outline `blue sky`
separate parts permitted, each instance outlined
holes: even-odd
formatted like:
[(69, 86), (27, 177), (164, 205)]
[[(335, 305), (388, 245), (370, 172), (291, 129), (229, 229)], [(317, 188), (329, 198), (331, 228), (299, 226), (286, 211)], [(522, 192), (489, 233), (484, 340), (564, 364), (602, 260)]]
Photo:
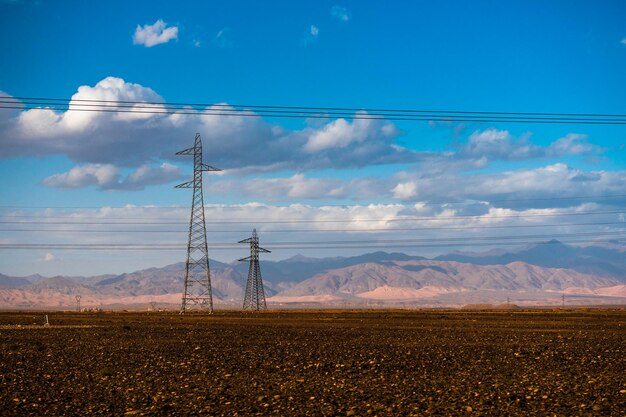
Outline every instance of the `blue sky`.
[[(371, 1), (265, 2), (145, 2), (17, 1), (0, 1), (0, 91), (10, 96), (294, 106), (524, 112), (626, 114), (626, 3), (619, 1), (375, 2)], [(599, 125), (483, 123), (447, 123), (338, 119), (300, 119), (182, 116), (177, 119), (160, 116), (139, 117), (36, 110), (27, 111), (0, 109), (0, 217), (5, 221), (74, 217), (85, 219), (184, 219), (190, 193), (172, 187), (190, 177), (192, 165), (172, 153), (191, 145), (195, 131), (203, 134), (206, 161), (225, 169), (222, 175), (206, 177), (205, 196), (208, 217), (258, 219), (260, 223), (240, 225), (237, 233), (210, 232), (209, 242), (231, 242), (246, 237), (244, 230), (257, 225), (268, 248), (272, 242), (372, 238), (372, 233), (306, 233), (287, 239), (264, 221), (276, 218), (312, 219), (337, 218), (486, 215), (480, 222), (507, 223), (497, 213), (522, 216), (542, 210), (594, 211), (623, 209), (626, 195), (625, 126)], [(88, 274), (121, 272), (183, 260), (184, 252), (73, 251), (0, 249), (0, 273)], [(60, 232), (43, 224), (44, 232), (0, 231), (0, 243), (106, 243), (185, 240), (185, 234)], [(310, 256), (350, 255), (366, 250), (347, 247), (339, 253), (318, 248), (276, 250), (270, 256), (279, 260), (300, 252)], [(621, 224), (603, 227), (561, 226), (561, 233), (620, 232)], [(430, 256), (462, 247), (400, 249)], [(242, 255), (237, 250), (216, 250), (212, 256), (227, 262)], [(375, 234), (378, 239), (401, 239), (415, 233), (392, 231)], [(624, 221), (616, 214), (584, 218), (590, 223)], [(514, 228), (493, 230), (505, 237), (529, 232)], [(572, 224), (572, 218), (545, 218), (546, 224)], [(485, 230), (455, 231), (467, 237), (485, 235)], [(420, 234), (434, 239), (448, 232), (433, 230)], [(449, 224), (467, 226), (467, 219), (460, 217)], [(34, 226), (7, 223), (5, 229)], [(394, 224), (381, 222), (381, 230)], [(462, 205), (433, 204), (466, 202)]]

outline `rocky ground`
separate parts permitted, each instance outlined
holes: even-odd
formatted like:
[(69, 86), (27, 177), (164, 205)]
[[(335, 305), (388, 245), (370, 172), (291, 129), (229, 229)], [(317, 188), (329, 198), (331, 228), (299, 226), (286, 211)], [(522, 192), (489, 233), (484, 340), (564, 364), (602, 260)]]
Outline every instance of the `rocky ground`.
[(0, 313), (0, 409), (3, 415), (279, 415), (284, 416), (317, 415), (391, 416), (404, 415), (626, 415), (626, 310), (620, 309), (550, 311), (366, 311), (270, 312), (258, 314), (224, 312), (208, 315), (164, 313), (48, 313), (51, 326), (43, 327), (44, 313)]

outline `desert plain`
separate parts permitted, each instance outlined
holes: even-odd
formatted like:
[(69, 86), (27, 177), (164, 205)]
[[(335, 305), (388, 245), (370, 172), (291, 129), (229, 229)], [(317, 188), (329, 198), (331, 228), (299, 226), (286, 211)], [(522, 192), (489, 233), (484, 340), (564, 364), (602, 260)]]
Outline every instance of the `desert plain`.
[[(424, 415), (549, 416), (626, 415), (626, 308), (594, 309), (462, 310), (383, 310), (269, 311), (258, 313), (219, 311), (212, 314), (145, 311), (137, 312), (0, 312), (0, 408), (3, 416), (46, 415), (139, 415), (156, 416), (183, 415), (247, 416), (262, 415), (293, 416), (395, 416)], [(43, 325), (47, 313), (50, 326)]]

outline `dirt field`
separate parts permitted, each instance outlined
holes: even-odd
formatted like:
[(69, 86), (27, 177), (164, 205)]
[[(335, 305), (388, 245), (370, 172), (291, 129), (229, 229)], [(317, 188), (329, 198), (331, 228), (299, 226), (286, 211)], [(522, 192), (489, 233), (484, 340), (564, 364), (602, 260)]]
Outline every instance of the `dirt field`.
[(264, 415), (298, 416), (303, 415), (548, 415), (626, 415), (626, 309), (575, 311), (509, 311), (475, 312), (470, 311), (376, 312), (273, 312), (253, 314), (219, 312), (211, 316), (190, 314), (183, 316), (172, 313), (48, 313), (51, 326), (43, 327), (43, 313), (0, 313), (0, 410), (2, 415)]

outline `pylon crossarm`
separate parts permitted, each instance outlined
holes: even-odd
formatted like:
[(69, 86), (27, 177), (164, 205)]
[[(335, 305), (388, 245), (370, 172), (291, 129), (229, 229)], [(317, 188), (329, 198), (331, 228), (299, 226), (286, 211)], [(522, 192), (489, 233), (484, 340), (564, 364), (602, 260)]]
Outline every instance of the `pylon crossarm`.
[(176, 155), (194, 155), (194, 153), (195, 147), (193, 147), (177, 152), (176, 151)]
[(203, 163), (201, 165), (201, 170), (204, 171), (222, 171), (222, 169), (216, 168)]
[(194, 181), (189, 181), (175, 186), (175, 188), (194, 188)]

